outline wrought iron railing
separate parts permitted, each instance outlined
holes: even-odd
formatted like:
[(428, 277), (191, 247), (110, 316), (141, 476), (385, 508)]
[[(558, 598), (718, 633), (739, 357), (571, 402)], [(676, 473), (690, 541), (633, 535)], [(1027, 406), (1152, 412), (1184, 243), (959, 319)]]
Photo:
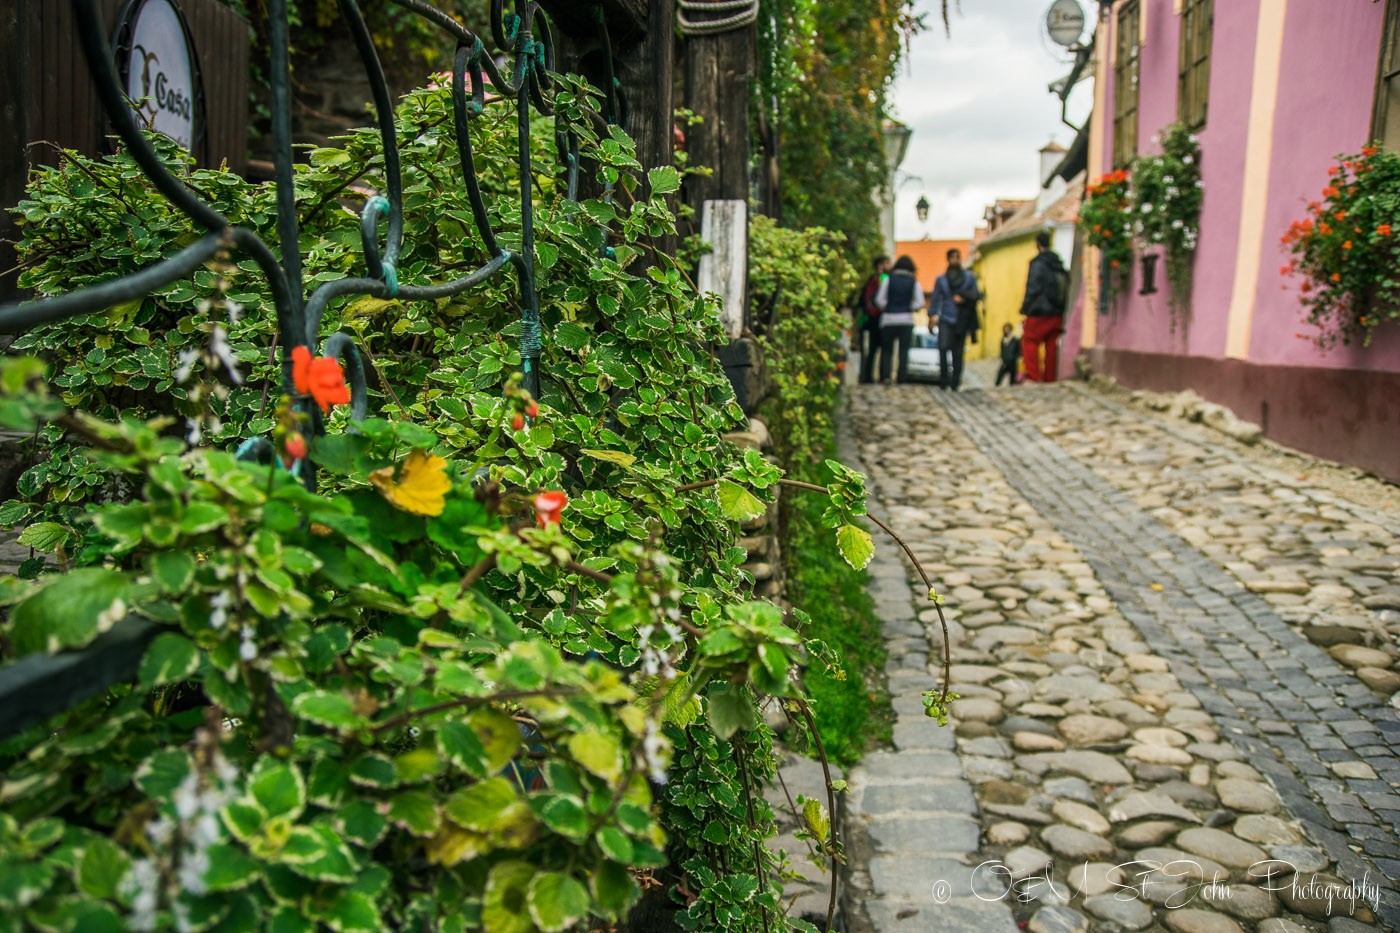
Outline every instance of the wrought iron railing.
[[(555, 42), (538, 3), (518, 0), (507, 14), (504, 0), (491, 0), (489, 37), (510, 68), (499, 66), (480, 36), (424, 0), (390, 0), (434, 24), (455, 44), (451, 86), (456, 144), (474, 223), (489, 258), (469, 274), (433, 284), (412, 285), (399, 282), (398, 260), (404, 245), (402, 174), (390, 91), (369, 29), (355, 0), (339, 0), (340, 12), (351, 33), (371, 87), (384, 154), (385, 191), (367, 200), (361, 214), (363, 274), (325, 281), (307, 296), (299, 251), (299, 223), (295, 208), (288, 0), (268, 0), (272, 129), (280, 256), (253, 231), (235, 225), (198, 196), (165, 165), (139, 127), (122, 87), (103, 26), (99, 0), (71, 0), (81, 44), (105, 115), (135, 162), (161, 195), (206, 233), (192, 244), (142, 271), (67, 294), (0, 307), (0, 333), (15, 334), (131, 301), (191, 275), (223, 250), (240, 250), (254, 259), (268, 281), (277, 317), (277, 341), (283, 352), (282, 378), (287, 395), (293, 395), (290, 360), (293, 347), (315, 348), (342, 361), (352, 397), (351, 420), (364, 420), (368, 406), (364, 366), (353, 338), (342, 332), (320, 339), (325, 310), (333, 299), (353, 295), (406, 300), (434, 300), (455, 296), (512, 267), (519, 282), (523, 388), (538, 395), (541, 330), (539, 299), (536, 288), (530, 145), (531, 111), (549, 115)], [(132, 618), (118, 625), (86, 650), (59, 657), (31, 657), (0, 669), (0, 739), (134, 675), (144, 647), (159, 629), (148, 621)], [(521, 225), (519, 250), (504, 249), (490, 224), (474, 161), (468, 123), (485, 112), (487, 79), (495, 97), (515, 99), (518, 111), (518, 158)], [(558, 147), (567, 177), (567, 198), (577, 198), (579, 174), (577, 138), (561, 127)], [(601, 8), (595, 8), (607, 72), (611, 76), (611, 48)], [(271, 450), (268, 442), (252, 438), (239, 449), (244, 456), (261, 456)], [(606, 123), (616, 119), (615, 88), (605, 88)], [(313, 431), (324, 429), (311, 405)], [(314, 483), (314, 472), (306, 470), (302, 479)]]

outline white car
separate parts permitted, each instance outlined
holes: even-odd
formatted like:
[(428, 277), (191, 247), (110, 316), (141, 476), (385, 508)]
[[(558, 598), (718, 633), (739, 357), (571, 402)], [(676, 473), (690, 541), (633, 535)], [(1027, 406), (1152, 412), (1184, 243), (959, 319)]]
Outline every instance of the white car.
[(907, 378), (914, 382), (938, 382), (940, 375), (940, 361), (936, 331), (932, 332), (926, 327), (916, 327), (913, 332), (908, 359)]

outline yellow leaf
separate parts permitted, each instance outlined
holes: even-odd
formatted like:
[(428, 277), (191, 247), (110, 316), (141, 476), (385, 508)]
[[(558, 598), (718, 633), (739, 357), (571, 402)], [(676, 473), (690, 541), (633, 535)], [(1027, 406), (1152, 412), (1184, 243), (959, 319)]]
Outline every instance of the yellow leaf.
[(370, 474), (370, 482), (396, 508), (416, 515), (439, 516), (445, 509), (445, 496), (452, 486), (446, 474), (447, 460), (414, 449), (399, 468), (396, 480), (394, 467), (385, 467)]
[(1159, 592), (1164, 590), (1164, 586), (1157, 583), (1153, 583), (1149, 585), (1151, 589)]

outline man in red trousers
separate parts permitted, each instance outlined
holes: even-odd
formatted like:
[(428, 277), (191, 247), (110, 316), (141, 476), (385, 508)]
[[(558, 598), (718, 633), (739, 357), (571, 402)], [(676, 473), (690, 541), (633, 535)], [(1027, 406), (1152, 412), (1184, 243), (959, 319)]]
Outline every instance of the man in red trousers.
[(1059, 256), (1050, 249), (1050, 234), (1043, 230), (1036, 235), (1037, 256), (1030, 263), (1026, 293), (1020, 312), (1026, 318), (1023, 326), (1022, 347), (1026, 382), (1052, 382), (1056, 380), (1058, 369), (1059, 338), (1064, 332), (1064, 318), (1069, 276)]

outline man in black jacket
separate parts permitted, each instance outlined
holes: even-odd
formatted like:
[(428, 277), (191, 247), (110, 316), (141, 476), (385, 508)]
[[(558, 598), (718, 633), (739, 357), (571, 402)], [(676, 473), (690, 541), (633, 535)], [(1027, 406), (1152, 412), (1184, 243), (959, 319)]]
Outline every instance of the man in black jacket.
[[(1065, 330), (1063, 325), (1066, 299), (1065, 281), (1068, 276), (1060, 257), (1050, 249), (1050, 234), (1042, 230), (1036, 235), (1037, 255), (1030, 263), (1027, 288), (1021, 311), (1025, 318), (1022, 341), (1026, 380), (1034, 382), (1052, 382), (1056, 380), (1058, 368), (1058, 340)], [(1042, 346), (1044, 350), (1043, 364), (1041, 354)]]

